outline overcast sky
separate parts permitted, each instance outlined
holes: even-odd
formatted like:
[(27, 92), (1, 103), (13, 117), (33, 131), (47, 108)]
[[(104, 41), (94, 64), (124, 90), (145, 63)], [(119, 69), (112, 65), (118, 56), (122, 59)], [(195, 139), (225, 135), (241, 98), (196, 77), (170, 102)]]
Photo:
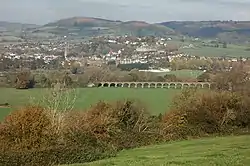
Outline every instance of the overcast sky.
[(0, 8), (0, 21), (10, 21), (28, 23), (44, 24), (50, 22), (60, 19), (77, 16), (98, 17), (107, 19), (124, 20), (124, 21), (131, 20), (140, 20), (150, 22), (160, 22), (174, 20), (250, 20), (250, 0), (0, 0), (1, 3)]

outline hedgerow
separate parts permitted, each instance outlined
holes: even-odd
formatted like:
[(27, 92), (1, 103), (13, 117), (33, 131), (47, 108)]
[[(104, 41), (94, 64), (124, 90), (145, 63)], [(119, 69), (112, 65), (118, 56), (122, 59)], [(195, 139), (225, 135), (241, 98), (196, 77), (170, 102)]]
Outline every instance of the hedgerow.
[(122, 100), (114, 102), (99, 102), (87, 110), (83, 111), (68, 110), (66, 109), (62, 111), (53, 109), (61, 107), (51, 107), (29, 106), (21, 108), (13, 112), (0, 123), (0, 165), (7, 166), (36, 166), (81, 163), (102, 159), (108, 157), (115, 156), (117, 152), (121, 150), (143, 146), (171, 140), (177, 140), (208, 136), (218, 134), (222, 135), (227, 134), (242, 134), (243, 129), (248, 132), (250, 125), (250, 97), (233, 92), (198, 91), (194, 90), (186, 90), (181, 94), (175, 98), (169, 112), (164, 115), (154, 116), (150, 115), (142, 102), (131, 100)]

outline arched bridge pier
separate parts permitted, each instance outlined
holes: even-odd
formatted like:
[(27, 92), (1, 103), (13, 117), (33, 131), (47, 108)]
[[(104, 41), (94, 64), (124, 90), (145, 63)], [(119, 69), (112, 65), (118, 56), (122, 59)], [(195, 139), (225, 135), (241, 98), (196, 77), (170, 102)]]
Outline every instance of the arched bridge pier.
[(119, 88), (117, 87), (124, 88), (164, 88), (171, 89), (169, 88), (175, 89), (192, 88), (203, 88), (210, 89), (211, 87), (211, 83), (207, 82), (98, 82), (100, 83), (96, 83), (95, 86), (100, 87), (114, 87)]

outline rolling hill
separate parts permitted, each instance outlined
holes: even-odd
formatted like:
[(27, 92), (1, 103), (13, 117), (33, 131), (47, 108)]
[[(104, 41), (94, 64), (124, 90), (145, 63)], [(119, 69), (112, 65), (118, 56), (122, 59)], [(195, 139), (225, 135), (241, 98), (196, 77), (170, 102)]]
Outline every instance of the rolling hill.
[(38, 25), (30, 24), (17, 23), (13, 22), (0, 21), (0, 42), (12, 42), (23, 41), (22, 36), (24, 35), (23, 31), (25, 31), (31, 28), (31, 29), (34, 28), (38, 27)]
[(117, 20), (110, 20), (98, 18), (86, 17), (73, 17), (59, 20), (45, 25), (37, 29), (33, 32), (44, 32), (59, 35), (64, 35), (69, 34), (77, 36), (85, 36), (108, 35), (122, 35), (145, 36), (165, 36), (170, 34), (173, 35), (186, 35), (194, 37), (207, 38), (213, 39), (217, 38), (223, 41), (239, 43), (250, 41), (250, 21), (175, 21), (165, 22), (154, 24), (150, 24), (146, 22), (140, 21), (129, 21), (125, 22)]
[(222, 40), (222, 41), (235, 42), (243, 42), (250, 41), (250, 21), (173, 21), (169, 22), (165, 22), (161, 23), (160, 24), (165, 26), (171, 28), (177, 32), (182, 34), (185, 35), (196, 37), (207, 38), (218, 38)]
[(129, 21), (125, 22), (117, 20), (110, 20), (98, 18), (88, 17), (73, 17), (69, 18), (63, 19), (40, 26), (30, 24), (12, 23), (0, 21), (0, 32), (15, 32), (23, 30), (26, 30), (26, 32), (35, 36), (39, 34), (42, 35), (60, 35), (58, 36), (70, 35), (76, 37), (90, 37), (100, 35), (122, 35), (145, 36), (158, 36), (177, 35), (181, 35), (194, 37), (214, 39), (218, 38), (219, 40), (228, 42), (233, 43), (241, 43), (250, 42), (250, 21), (172, 21), (159, 23), (155, 24), (151, 24), (143, 21)]
[(34, 28), (38, 27), (38, 25), (32, 24), (30, 24), (16, 23), (12, 22), (0, 21), (0, 31), (19, 31), (30, 28)]
[(123, 35), (128, 34), (126, 35), (141, 36), (147, 36), (151, 35), (158, 36), (162, 36), (170, 34), (174, 34), (174, 30), (165, 26), (156, 24), (150, 24), (145, 22), (139, 21), (130, 21), (126, 22), (118, 21), (87, 17), (72, 17), (74, 18), (70, 18), (59, 20), (55, 22), (49, 23), (41, 27), (33, 29), (33, 33), (40, 32), (45, 32), (54, 34), (59, 35), (64, 35), (69, 34), (77, 36), (84, 36), (107, 35)]
[(78, 27), (90, 27), (107, 26), (111, 26), (113, 25), (123, 23), (120, 21), (116, 21), (103, 19), (99, 18), (83, 17), (75, 17), (71, 18), (68, 18), (59, 20), (55, 22), (47, 23), (49, 24), (44, 25), (45, 27), (48, 26), (54, 26), (69, 27), (73, 27), (71, 26)]

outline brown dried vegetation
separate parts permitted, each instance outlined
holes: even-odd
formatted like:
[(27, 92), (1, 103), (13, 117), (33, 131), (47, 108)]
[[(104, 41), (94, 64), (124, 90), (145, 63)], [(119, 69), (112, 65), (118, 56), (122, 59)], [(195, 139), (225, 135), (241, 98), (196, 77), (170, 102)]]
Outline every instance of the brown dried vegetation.
[(57, 132), (53, 117), (50, 115), (50, 110), (39, 107), (31, 106), (25, 107), (12, 113), (0, 124), (0, 165), (50, 165), (87, 162), (100, 159), (106, 157), (113, 156), (118, 150), (146, 145), (154, 143), (158, 138), (158, 129), (156, 123), (158, 119), (150, 116), (139, 102), (125, 100), (112, 103), (99, 102), (87, 111), (81, 112), (72, 111), (67, 113), (63, 112), (63, 125), (58, 123), (58, 127), (61, 131)]
[(199, 137), (208, 135), (219, 134), (227, 134), (235, 132), (250, 127), (250, 115), (249, 102), (245, 99), (248, 97), (244, 96), (244, 97), (236, 93), (230, 92), (217, 92), (213, 91), (205, 92), (197, 92), (194, 90), (184, 91), (184, 92), (174, 100), (172, 110), (164, 116), (163, 121), (163, 132), (166, 139), (185, 139), (191, 137)]
[[(115, 155), (117, 151), (124, 149), (133, 148), (165, 141), (173, 140), (194, 138), (206, 136), (232, 134), (242, 134), (242, 131), (250, 127), (250, 97), (241, 93), (228, 91), (222, 91), (218, 92), (212, 91), (198, 91), (194, 89), (185, 90), (173, 100), (173, 104), (170, 111), (163, 116), (156, 117), (149, 114), (143, 104), (137, 101), (129, 100), (123, 100), (109, 103), (100, 101), (88, 110), (84, 111), (59, 111), (57, 116), (51, 116), (53, 112), (50, 107), (44, 108), (33, 106), (24, 107), (14, 112), (5, 119), (0, 125), (0, 165), (22, 165), (26, 166), (31, 165), (52, 165), (78, 163), (82, 163), (97, 160)], [(58, 119), (60, 116), (60, 123), (55, 123)]]

